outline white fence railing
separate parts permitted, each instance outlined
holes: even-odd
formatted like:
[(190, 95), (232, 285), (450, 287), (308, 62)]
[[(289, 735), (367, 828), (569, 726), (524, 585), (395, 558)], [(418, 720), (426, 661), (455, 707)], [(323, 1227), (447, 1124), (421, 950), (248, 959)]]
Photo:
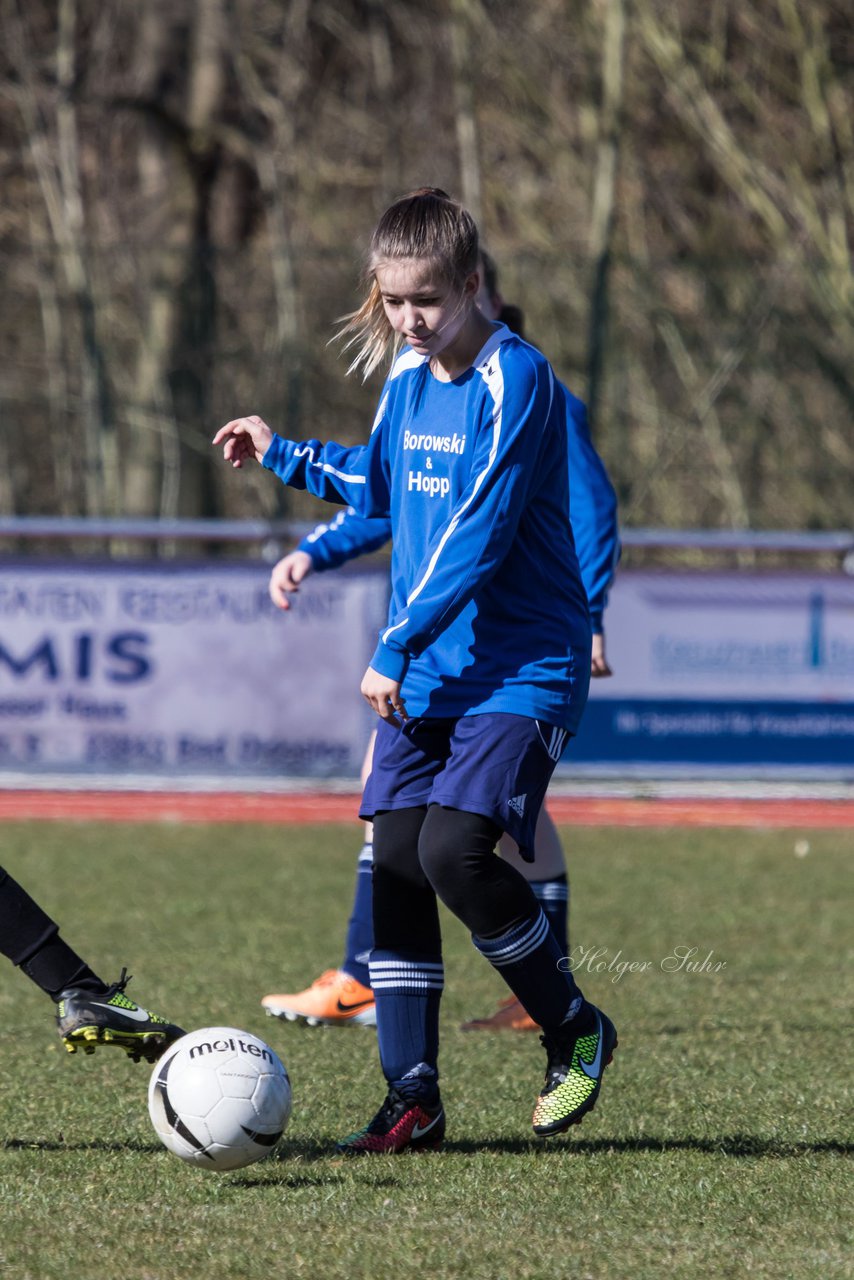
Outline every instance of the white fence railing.
[[(0, 539), (34, 540), (45, 539), (80, 539), (130, 541), (238, 542), (282, 545), (300, 537), (311, 527), (304, 522), (284, 520), (145, 518), (99, 518), (42, 516), (0, 516)], [(854, 573), (854, 530), (816, 531), (782, 530), (778, 531), (623, 528), (620, 534), (625, 548), (696, 550), (715, 552), (733, 552), (746, 551), (811, 555), (837, 555), (846, 572)]]

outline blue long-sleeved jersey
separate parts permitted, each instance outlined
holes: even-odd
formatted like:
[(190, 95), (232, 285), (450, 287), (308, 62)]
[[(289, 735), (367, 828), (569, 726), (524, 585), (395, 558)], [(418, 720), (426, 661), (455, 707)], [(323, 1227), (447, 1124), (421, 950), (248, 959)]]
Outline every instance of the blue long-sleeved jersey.
[[(602, 634), (603, 617), (620, 552), (616, 495), (603, 462), (591, 440), (585, 404), (561, 384), (557, 385), (565, 401), (569, 464), (570, 518), (578, 561), (589, 606), (593, 631)], [(392, 537), (389, 517), (361, 517), (351, 507), (341, 512), (331, 521), (320, 524), (301, 540), (297, 548), (310, 556), (316, 571), (335, 569), (351, 559), (376, 550)]]
[(569, 523), (566, 416), (563, 396), (544, 356), (499, 325), (467, 372), (447, 384), (432, 377), (427, 360), (404, 348), (384, 387), (369, 442), (360, 446), (287, 441), (275, 435), (263, 462), (285, 482), (328, 500), (348, 503), (360, 517), (388, 517), (393, 538), (389, 618), (370, 664), (378, 673), (402, 682), (409, 715), (450, 717), (487, 712), (506, 712), (535, 717), (575, 732), (586, 700), (590, 659), (590, 619)]

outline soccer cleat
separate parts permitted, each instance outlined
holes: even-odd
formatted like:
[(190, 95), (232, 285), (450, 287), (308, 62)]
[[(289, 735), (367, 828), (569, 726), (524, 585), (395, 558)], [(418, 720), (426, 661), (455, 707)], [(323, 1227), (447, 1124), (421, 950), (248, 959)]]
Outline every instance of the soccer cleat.
[(575, 1035), (572, 1031), (572, 1023), (565, 1024), (555, 1033), (542, 1035), (541, 1040), (548, 1053), (545, 1083), (535, 1106), (532, 1123), (537, 1136), (555, 1135), (580, 1122), (583, 1117), (596, 1103), (605, 1067), (610, 1063), (617, 1044), (616, 1030), (608, 1018), (594, 1007), (590, 1006), (596, 1019), (595, 1027), (587, 1034)]
[(86, 1054), (93, 1054), (97, 1045), (114, 1045), (125, 1050), (134, 1062), (142, 1058), (153, 1064), (171, 1043), (186, 1033), (182, 1029), (138, 1005), (124, 994), (129, 978), (123, 967), (120, 979), (100, 993), (85, 988), (68, 988), (60, 993), (56, 1018), (59, 1034), (69, 1053), (75, 1053), (80, 1046)]
[(324, 1025), (335, 1026), (351, 1025), (376, 1026), (376, 1009), (373, 991), (342, 970), (331, 969), (324, 972), (309, 988), (294, 994), (269, 994), (260, 1001), (269, 1015), (292, 1021), (303, 1021), (310, 1026)]
[(512, 995), (501, 1001), (496, 1012), (487, 1018), (472, 1020), (461, 1025), (461, 1031), (487, 1031), (500, 1030), (523, 1031), (541, 1031), (540, 1027), (530, 1016), (516, 997)]
[(440, 1101), (430, 1108), (416, 1100), (406, 1098), (391, 1088), (381, 1108), (367, 1126), (336, 1144), (336, 1151), (346, 1155), (379, 1154), (395, 1154), (408, 1150), (415, 1152), (440, 1149), (445, 1134), (445, 1114)]

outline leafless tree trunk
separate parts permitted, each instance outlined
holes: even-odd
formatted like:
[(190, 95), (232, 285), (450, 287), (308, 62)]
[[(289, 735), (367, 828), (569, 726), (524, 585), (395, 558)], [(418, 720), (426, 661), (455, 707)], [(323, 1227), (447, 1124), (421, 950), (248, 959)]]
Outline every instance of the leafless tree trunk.
[(50, 139), (34, 77), (33, 62), (18, 0), (5, 0), (6, 27), (21, 78), (17, 99), (29, 148), (70, 301), (74, 304), (80, 327), (80, 414), (84, 444), (85, 512), (94, 516), (116, 508), (116, 477), (115, 431), (104, 355), (97, 325), (97, 306), (87, 259), (84, 210), (80, 175), (76, 112), (72, 97), (75, 77), (76, 0), (59, 0), (56, 63), (57, 92), (54, 142)]
[(479, 224), (482, 214), (481, 176), (472, 70), (473, 53), (471, 31), (475, 16), (476, 0), (451, 0), (450, 37), (456, 133), (459, 162), (462, 202)]
[(275, 343), (280, 352), (295, 352), (298, 333), (297, 301), (298, 297), (297, 272), (291, 232), (290, 196), (297, 176), (293, 168), (297, 149), (295, 108), (306, 83), (306, 68), (303, 58), (308, 12), (305, 0), (297, 0), (288, 6), (284, 22), (282, 55), (278, 65), (274, 92), (267, 88), (258, 69), (264, 55), (250, 42), (239, 63), (241, 78), (254, 105), (266, 121), (269, 133), (250, 153), (262, 190), (267, 218), (272, 270), (277, 305)]
[[(177, 324), (178, 295), (193, 195), (177, 139), (148, 111), (141, 119), (137, 169), (142, 247), (137, 251), (136, 264), (143, 307), (128, 410), (129, 429), (124, 450), (124, 508), (130, 515), (175, 515), (181, 476), (179, 434), (167, 381)], [(172, 31), (164, 3), (151, 3), (141, 9), (133, 90), (141, 102), (155, 103), (159, 84), (171, 52)]]
[(140, 117), (142, 133), (138, 156), (139, 203), (144, 211), (143, 256), (150, 262), (142, 292), (145, 302), (134, 377), (125, 488), (126, 510), (140, 513), (155, 508), (165, 514), (204, 515), (214, 512), (209, 440), (212, 428), (211, 393), (217, 323), (217, 292), (211, 222), (213, 190), (219, 175), (221, 140), (219, 121), (224, 88), (227, 35), (225, 0), (197, 0), (186, 50), (188, 69), (182, 115), (163, 114), (156, 89), (175, 57), (178, 33), (165, 0), (140, 12), (139, 47), (134, 92), (124, 104)]
[(588, 357), (587, 403), (591, 425), (595, 427), (603, 382), (609, 306), (609, 281), (617, 201), (617, 182), (624, 83), (623, 60), (625, 29), (625, 0), (604, 0), (605, 12), (602, 48), (602, 99), (600, 111), (589, 242), (593, 273), (590, 306)]
[(182, 500), (185, 514), (210, 515), (215, 513), (211, 454), (208, 445), (212, 417), (210, 400), (217, 320), (217, 295), (211, 232), (211, 201), (219, 160), (218, 117), (225, 83), (226, 0), (197, 0), (191, 36), (187, 102), (187, 150), (184, 158), (191, 181), (192, 207), (187, 221), (183, 277), (179, 285), (179, 301), (170, 384), (171, 394), (181, 431)]

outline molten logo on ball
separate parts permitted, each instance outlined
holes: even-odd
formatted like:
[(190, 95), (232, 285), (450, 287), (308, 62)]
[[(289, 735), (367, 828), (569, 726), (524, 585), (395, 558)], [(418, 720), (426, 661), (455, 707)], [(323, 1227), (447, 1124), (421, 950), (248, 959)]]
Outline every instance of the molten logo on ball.
[(214, 1027), (197, 1030), (177, 1040), (155, 1066), (149, 1085), (149, 1112), (156, 1132), (168, 1149), (187, 1162), (212, 1170), (239, 1169), (268, 1155), (281, 1136), (291, 1112), (291, 1090), (287, 1071), (272, 1049), (254, 1035), (234, 1028)]

